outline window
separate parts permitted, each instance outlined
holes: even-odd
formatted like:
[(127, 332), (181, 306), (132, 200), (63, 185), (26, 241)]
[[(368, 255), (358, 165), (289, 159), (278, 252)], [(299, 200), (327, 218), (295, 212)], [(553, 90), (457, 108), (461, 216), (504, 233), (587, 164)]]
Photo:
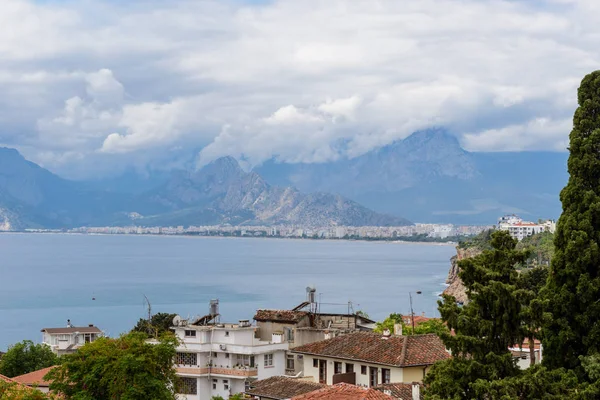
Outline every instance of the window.
[(288, 355), (286, 359), (286, 369), (290, 370), (294, 370), (295, 368), (295, 360), (293, 355)]
[(318, 368), (319, 366), (319, 360), (315, 358), (314, 360), (313, 358), (313, 366), (314, 368)]
[(264, 357), (264, 365), (265, 367), (269, 367), (273, 366), (273, 354), (265, 354)]
[(225, 358), (230, 358), (230, 354), (229, 353), (225, 353)]
[(225, 337), (229, 337), (229, 331), (225, 331)]
[(213, 381), (212, 386), (215, 391), (217, 389), (217, 385), (218, 381), (217, 379), (213, 379)]
[(382, 369), (382, 383), (385, 384), (390, 383), (391, 381), (391, 373), (390, 369)]
[(196, 395), (197, 393), (197, 380), (198, 379), (194, 378), (182, 377), (184, 378), (179, 378), (177, 392), (181, 394), (185, 394)]
[(218, 358), (218, 353), (216, 352), (212, 352), (211, 355), (212, 358)]
[(354, 364), (346, 363), (346, 373), (353, 373), (354, 371)]
[(367, 366), (361, 365), (361, 373), (362, 375), (366, 375), (367, 373)]
[(195, 353), (179, 353), (179, 351), (176, 355), (176, 364), (181, 365), (186, 365), (193, 366), (197, 365), (197, 354)]
[(334, 374), (341, 374), (342, 372), (342, 363), (340, 362), (334, 362)]
[(284, 330), (285, 339), (289, 342), (293, 342), (294, 340), (294, 332), (291, 328), (285, 327)]
[(185, 337), (196, 337), (196, 331), (194, 330), (185, 330)]
[(229, 385), (228, 380), (223, 380), (223, 382), (224, 390), (228, 390), (229, 389)]
[(247, 367), (251, 367), (251, 368), (255, 367), (255, 361), (254, 356), (237, 354), (235, 357), (236, 359), (236, 364)]

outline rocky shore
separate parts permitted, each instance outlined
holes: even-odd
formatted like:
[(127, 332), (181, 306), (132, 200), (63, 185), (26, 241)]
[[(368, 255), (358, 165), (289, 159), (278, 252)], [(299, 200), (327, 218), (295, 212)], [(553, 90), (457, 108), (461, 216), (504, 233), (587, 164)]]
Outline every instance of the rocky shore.
[(457, 254), (451, 258), (451, 265), (446, 282), (449, 286), (444, 290), (443, 294), (454, 296), (458, 302), (465, 303), (467, 300), (466, 288), (458, 275), (460, 268), (459, 270), (458, 262), (464, 259), (474, 257), (481, 253), (481, 250), (477, 248), (470, 248), (462, 249), (457, 246), (456, 250)]

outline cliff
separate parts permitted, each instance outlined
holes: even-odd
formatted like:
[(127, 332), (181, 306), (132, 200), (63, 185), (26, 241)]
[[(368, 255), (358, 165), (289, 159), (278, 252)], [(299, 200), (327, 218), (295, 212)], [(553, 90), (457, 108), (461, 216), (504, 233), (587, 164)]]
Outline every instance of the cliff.
[(467, 302), (467, 298), (466, 289), (459, 276), (458, 277), (459, 269), (458, 262), (464, 259), (474, 257), (482, 253), (482, 249), (473, 247), (467, 248), (456, 247), (457, 254), (451, 258), (451, 265), (446, 282), (449, 286), (444, 290), (443, 294), (454, 296), (458, 302), (465, 303)]

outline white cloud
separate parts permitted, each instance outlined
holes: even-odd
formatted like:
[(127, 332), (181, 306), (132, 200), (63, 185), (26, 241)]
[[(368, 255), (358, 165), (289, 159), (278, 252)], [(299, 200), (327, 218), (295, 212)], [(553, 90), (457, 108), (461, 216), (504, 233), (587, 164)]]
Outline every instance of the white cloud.
[(579, 80), (600, 64), (597, 45), (600, 34), (593, 1), (545, 0), (533, 2), (478, 0), (423, 0), (415, 2), (284, 0), (246, 4), (236, 1), (107, 2), (100, 0), (80, 2), (36, 2), (32, 0), (5, 0), (0, 15), (0, 122), (6, 132), (0, 132), (0, 142), (25, 149), (36, 160), (60, 160), (67, 170), (72, 154), (128, 159), (173, 147), (202, 148), (201, 161), (230, 153), (258, 162), (273, 156), (292, 161), (320, 161), (346, 156), (354, 156), (430, 126), (448, 126), (460, 136), (464, 145), (474, 151), (538, 149), (565, 149)]
[(335, 118), (342, 117), (349, 119), (354, 119), (355, 113), (357, 109), (361, 104), (362, 100), (359, 96), (355, 95), (348, 98), (339, 99), (335, 100), (329, 99), (318, 107), (318, 110)]
[(312, 115), (308, 112), (302, 111), (293, 105), (289, 105), (280, 108), (276, 111), (269, 117), (264, 119), (264, 123), (271, 125), (292, 125), (310, 123), (317, 123), (323, 121), (317, 116)]
[(491, 152), (502, 151), (546, 150), (557, 151), (562, 151), (566, 150), (568, 142), (568, 135), (572, 127), (572, 123), (571, 119), (556, 120), (540, 117), (542, 118), (536, 118), (519, 125), (511, 125), (497, 129), (490, 129), (474, 134), (465, 134), (463, 138), (463, 144), (467, 150), (472, 149)]

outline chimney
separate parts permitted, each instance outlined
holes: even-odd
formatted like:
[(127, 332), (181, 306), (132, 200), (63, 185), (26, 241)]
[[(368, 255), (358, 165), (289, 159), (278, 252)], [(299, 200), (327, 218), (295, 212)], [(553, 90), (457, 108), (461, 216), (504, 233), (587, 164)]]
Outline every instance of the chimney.
[(67, 328), (71, 328), (72, 327), (71, 322), (71, 321), (69, 318), (67, 321)]
[(402, 324), (398, 323), (396, 324), (394, 324), (394, 335), (401, 336), (402, 336), (403, 333), (402, 328)]
[(425, 312), (422, 312), (421, 315), (423, 317), (425, 317)]
[(421, 400), (420, 389), (420, 384), (417, 382), (413, 382), (412, 385), (412, 400)]
[(386, 340), (390, 338), (391, 334), (390, 330), (389, 329), (385, 329), (383, 332), (382, 337), (382, 339)]
[(88, 327), (94, 327), (94, 325), (93, 324), (89, 324)]

